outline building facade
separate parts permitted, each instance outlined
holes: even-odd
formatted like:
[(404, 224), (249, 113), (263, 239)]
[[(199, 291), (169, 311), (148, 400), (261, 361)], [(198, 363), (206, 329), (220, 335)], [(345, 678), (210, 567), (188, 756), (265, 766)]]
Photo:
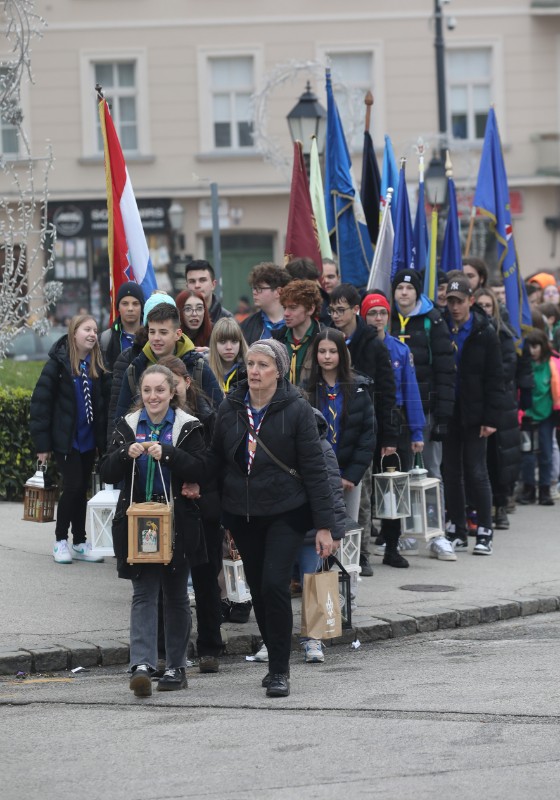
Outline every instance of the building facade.
[[(286, 117), (309, 82), (325, 107), (324, 68), (330, 64), (341, 116), (351, 146), (355, 175), (360, 175), (365, 92), (370, 89), (375, 96), (371, 132), (381, 161), (384, 133), (390, 134), (397, 158), (405, 155), (411, 203), (415, 200), (418, 136), (433, 150), (439, 146), (434, 37), (434, 2), (430, 0), (350, 0), (342, 6), (333, 0), (307, 3), (285, 0), (281, 5), (253, 0), (198, 2), (191, 0), (165, 0), (160, 5), (144, 0), (37, 0), (37, 10), (49, 23), (42, 37), (31, 44), (34, 82), (23, 91), (24, 125), (35, 154), (50, 140), (56, 161), (49, 182), (49, 214), (58, 231), (54, 276), (66, 284), (58, 316), (69, 316), (84, 305), (96, 312), (107, 302), (108, 276), (104, 169), (95, 88), (100, 83), (109, 101), (139, 204), (160, 286), (175, 291), (183, 287), (182, 264), (187, 256), (213, 259), (210, 183), (218, 185), (224, 301), (228, 307), (248, 291), (245, 275), (256, 262), (267, 260), (282, 263), (288, 208), (292, 148)], [(541, 0), (454, 0), (445, 6), (445, 62), (448, 138), (463, 221), (468, 222), (488, 108), (495, 104), (512, 198), (516, 242), (522, 274), (560, 269), (560, 250), (555, 246), (560, 220), (560, 2)], [(1, 139), (4, 157), (18, 159), (18, 139), (12, 128), (2, 122)], [(472, 253), (490, 255), (485, 226), (476, 227)], [(0, 52), (0, 69), (10, 61), (10, 54)]]

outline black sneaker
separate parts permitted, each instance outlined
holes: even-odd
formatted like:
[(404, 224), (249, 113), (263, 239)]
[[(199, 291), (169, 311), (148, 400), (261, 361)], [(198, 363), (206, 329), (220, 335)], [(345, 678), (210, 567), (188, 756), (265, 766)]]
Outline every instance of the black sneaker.
[(389, 566), (399, 568), (405, 568), (409, 567), (409, 561), (402, 556), (396, 551), (386, 551), (382, 563)]
[(494, 528), (498, 530), (509, 530), (510, 525), (505, 506), (496, 507), (496, 512), (494, 520)]
[(268, 697), (287, 697), (290, 693), (290, 687), (288, 673), (275, 673), (271, 675), (267, 688), (266, 695)]
[(158, 682), (157, 689), (159, 691), (173, 691), (187, 688), (188, 683), (186, 677), (185, 668), (167, 668), (162, 677)]
[(148, 665), (137, 665), (129, 681), (129, 688), (134, 691), (134, 695), (137, 697), (150, 697), (152, 694), (151, 673), (152, 671)]
[[(267, 688), (270, 684), (271, 680), (271, 675), (269, 671), (264, 677), (262, 680), (261, 684), (263, 688)], [(290, 672), (288, 668), (288, 672), (286, 674), (289, 679), (290, 676)]]
[(361, 568), (361, 577), (369, 577), (373, 576), (373, 569), (371, 565), (367, 556), (362, 554), (360, 555), (360, 559), (359, 563)]
[(476, 543), (473, 549), (473, 555), (491, 555), (493, 546), (492, 538), (487, 536), (477, 536)]
[(453, 547), (455, 552), (464, 552), (468, 551), (469, 544), (467, 536), (453, 535), (455, 536), (445, 536), (451, 543)]
[(215, 656), (209, 655), (202, 655), (199, 660), (199, 671), (204, 674), (211, 673), (218, 673), (220, 665), (219, 659)]

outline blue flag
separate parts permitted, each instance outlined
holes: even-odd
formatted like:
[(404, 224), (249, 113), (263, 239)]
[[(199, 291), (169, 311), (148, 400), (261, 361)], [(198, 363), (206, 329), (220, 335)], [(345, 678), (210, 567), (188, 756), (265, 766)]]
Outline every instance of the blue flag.
[(394, 228), (396, 224), (396, 210), (398, 194), (399, 173), (390, 137), (385, 134), (385, 145), (382, 168), (381, 183), (381, 195), (380, 200), (382, 207), (386, 204), (387, 190), (390, 186), (394, 189), (391, 211), (393, 224)]
[(494, 109), (490, 108), (486, 125), (485, 135), (473, 205), (484, 215), (491, 219), (491, 229), (495, 232), (497, 241), (498, 262), (504, 282), (506, 297), (506, 304), (510, 317), (510, 321), (520, 339), (523, 328), (532, 324), (531, 315), (525, 285), (520, 275), (512, 228), (509, 192), (500, 139)]
[(328, 229), (334, 249), (337, 253), (342, 282), (347, 282), (359, 287), (367, 284), (373, 259), (373, 250), (360, 197), (352, 171), (351, 161), (342, 126), (332, 90), (330, 70), (326, 69), (327, 112), (327, 128), (325, 170), (325, 204)]
[(422, 176), (419, 183), (418, 202), (416, 213), (414, 229), (414, 239), (416, 251), (416, 268), (421, 271), (425, 270), (428, 262), (428, 251), (429, 245), (425, 207), (425, 200), (424, 181)]
[(396, 220), (395, 225), (395, 235), (391, 273), (391, 279), (393, 279), (396, 273), (402, 269), (416, 269), (416, 251), (406, 184), (404, 166), (400, 169), (397, 202), (397, 210), (395, 216)]
[(455, 184), (452, 178), (448, 178), (448, 213), (441, 255), (440, 268), (445, 272), (462, 269), (462, 250), (461, 246)]

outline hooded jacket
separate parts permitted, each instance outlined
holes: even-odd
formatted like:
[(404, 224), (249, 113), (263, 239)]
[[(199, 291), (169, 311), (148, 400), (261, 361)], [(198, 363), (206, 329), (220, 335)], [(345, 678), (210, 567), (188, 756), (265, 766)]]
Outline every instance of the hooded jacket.
[[(74, 377), (71, 372), (68, 350), (68, 335), (66, 334), (53, 344), (49, 352), (49, 359), (45, 364), (31, 397), (30, 412), (30, 431), (36, 452), (41, 453), (54, 451), (65, 454), (71, 453), (75, 436), (78, 411), (74, 385)], [(106, 411), (109, 399), (110, 377), (108, 373), (102, 373), (100, 378), (92, 379), (92, 400), (96, 447), (101, 453), (105, 448), (107, 418)]]
[(272, 460), (261, 446), (257, 445), (250, 475), (246, 465), (246, 443), (248, 430), (244, 420), (248, 421), (245, 401), (248, 387), (246, 382), (229, 394), (220, 406), (209, 456), (209, 471), (220, 476), (223, 511), (248, 518), (283, 514), (309, 503), (316, 528), (333, 528), (333, 504), (326, 467), (312, 408), (297, 389), (285, 379), (281, 379), (263, 418), (259, 436), (275, 456), (288, 467), (297, 470), (301, 479), (287, 473)]
[[(201, 388), (215, 407), (222, 401), (223, 395), (213, 373), (202, 357), (195, 349), (193, 344), (183, 333), (176, 345), (174, 355), (182, 359), (192, 378), (199, 361), (201, 362)], [(138, 388), (139, 378), (147, 367), (158, 362), (153, 352), (149, 341), (143, 348), (141, 353), (132, 361), (124, 374), (120, 390), (118, 402), (115, 411), (115, 421), (125, 415), (131, 407), (136, 397), (132, 390), (131, 384)]]
[[(177, 408), (172, 433), (172, 444), (162, 444), (162, 462), (171, 471), (171, 491), (174, 515), (174, 541), (173, 556), (169, 568), (174, 569), (207, 561), (205, 544), (197, 518), (196, 505), (181, 495), (182, 482), (197, 482), (203, 471), (205, 449), (202, 424), (194, 417)], [(133, 502), (145, 502), (145, 488), (139, 478), (139, 471), (135, 459), (128, 457), (128, 447), (135, 442), (140, 412), (136, 411), (119, 420), (107, 452), (100, 465), (100, 476), (103, 481), (114, 485), (124, 480), (124, 487), (120, 492), (112, 528), (113, 541), (119, 578), (138, 578), (144, 566), (140, 564), (128, 565), (128, 521), (126, 511), (130, 504), (132, 476), (135, 469)]]
[[(398, 304), (394, 302), (391, 320), (391, 334), (398, 339), (402, 335), (413, 356), (416, 375), (425, 416), (431, 423), (446, 424), (452, 415), (455, 398), (455, 382), (456, 372), (452, 345), (447, 324), (442, 315), (428, 298), (422, 294), (416, 306), (411, 313), (402, 333)], [(434, 415), (435, 419), (429, 419), (430, 414)]]

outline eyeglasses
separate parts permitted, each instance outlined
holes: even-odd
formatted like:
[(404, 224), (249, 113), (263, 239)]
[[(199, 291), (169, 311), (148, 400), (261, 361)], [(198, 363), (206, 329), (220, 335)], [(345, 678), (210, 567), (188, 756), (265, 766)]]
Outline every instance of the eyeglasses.
[(273, 288), (269, 286), (259, 286), (257, 287), (253, 287), (252, 291), (253, 291), (254, 294), (260, 294), (266, 290), (270, 290)]
[(328, 307), (327, 312), (331, 317), (336, 316), (341, 316), (345, 314), (348, 310), (352, 310), (350, 306), (344, 307), (340, 306), (338, 307)]
[(369, 309), (366, 316), (371, 317), (383, 317), (388, 316), (388, 313), (386, 309)]
[(190, 316), (194, 314), (200, 314), (204, 313), (204, 305), (198, 305), (194, 307), (190, 306), (186, 306), (182, 309), (185, 316)]

